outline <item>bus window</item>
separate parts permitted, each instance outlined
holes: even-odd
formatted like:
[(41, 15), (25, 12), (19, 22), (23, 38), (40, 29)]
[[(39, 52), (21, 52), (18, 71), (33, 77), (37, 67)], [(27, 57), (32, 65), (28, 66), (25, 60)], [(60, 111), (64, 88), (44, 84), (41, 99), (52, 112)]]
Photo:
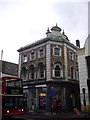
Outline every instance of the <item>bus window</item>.
[(13, 99), (9, 97), (5, 96), (2, 102), (3, 103), (3, 107), (6, 108), (13, 108), (14, 104), (13, 106)]

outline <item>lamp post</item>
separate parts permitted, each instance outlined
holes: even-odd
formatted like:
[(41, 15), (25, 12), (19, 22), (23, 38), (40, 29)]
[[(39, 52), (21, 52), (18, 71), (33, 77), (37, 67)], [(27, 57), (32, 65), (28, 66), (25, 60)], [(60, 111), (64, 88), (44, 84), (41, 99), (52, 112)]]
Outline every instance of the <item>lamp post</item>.
[(2, 78), (2, 63), (3, 53), (3, 49), (1, 52), (1, 71), (0, 75)]
[[(2, 119), (2, 79), (0, 79), (0, 120)], [(3, 50), (1, 52), (1, 56), (0, 67), (1, 71), (0, 69), (0, 77), (2, 77), (2, 60), (3, 54)]]
[(83, 94), (83, 99), (84, 97), (83, 101), (85, 112), (86, 114), (86, 104), (85, 93), (85, 88), (82, 88)]

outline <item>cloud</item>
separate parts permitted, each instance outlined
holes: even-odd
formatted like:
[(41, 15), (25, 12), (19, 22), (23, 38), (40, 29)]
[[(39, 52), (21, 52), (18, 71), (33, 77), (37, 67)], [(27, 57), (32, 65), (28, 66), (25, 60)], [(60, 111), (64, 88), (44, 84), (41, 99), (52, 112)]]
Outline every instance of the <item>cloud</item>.
[(2, 41), (0, 44), (0, 49), (4, 49), (4, 55), (3, 59), (5, 60), (12, 61), (16, 63), (18, 62), (18, 54), (17, 49), (28, 44), (32, 43), (37, 40), (41, 39), (46, 36), (45, 32), (46, 34), (47, 27), (52, 27), (57, 23), (59, 27), (60, 27), (65, 30), (66, 34), (70, 39), (70, 41), (74, 43), (76, 39), (80, 39), (81, 43), (85, 43), (84, 42), (87, 36), (87, 18), (88, 20), (87, 13), (88, 15), (87, 8), (87, 2), (86, 2), (83, 0), (83, 3), (69, 2), (66, 3), (66, 1), (58, 0), (14, 0), (0, 0), (0, 40)]

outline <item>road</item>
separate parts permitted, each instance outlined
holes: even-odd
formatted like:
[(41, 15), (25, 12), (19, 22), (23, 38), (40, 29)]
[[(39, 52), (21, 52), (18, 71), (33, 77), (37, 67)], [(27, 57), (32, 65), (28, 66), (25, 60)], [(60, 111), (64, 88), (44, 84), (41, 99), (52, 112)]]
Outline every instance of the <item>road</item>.
[(18, 115), (11, 118), (7, 118), (2, 120), (8, 120), (6, 119), (11, 120), (61, 120), (59, 119), (64, 120), (90, 120), (90, 114), (84, 114), (78, 115), (70, 113), (65, 113), (67, 114), (63, 113), (65, 114), (30, 114)]

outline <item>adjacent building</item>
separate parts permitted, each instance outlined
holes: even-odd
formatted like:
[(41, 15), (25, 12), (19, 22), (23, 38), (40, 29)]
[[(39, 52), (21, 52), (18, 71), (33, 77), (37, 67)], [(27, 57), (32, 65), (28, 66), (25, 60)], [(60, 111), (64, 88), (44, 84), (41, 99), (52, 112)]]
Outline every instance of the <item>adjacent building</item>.
[(57, 26), (57, 23), (56, 26), (52, 27), (50, 31), (48, 27), (48, 29), (46, 33), (46, 37), (37, 41), (33, 43), (20, 48), (19, 50), (18, 48), (19, 56), (19, 77), (22, 77), (23, 79), (23, 85), (24, 95), (27, 102), (27, 107), (30, 109), (43, 109), (50, 110), (50, 108), (52, 104), (54, 98), (58, 100), (61, 100), (62, 108), (63, 111), (69, 112), (73, 110), (73, 107), (77, 106), (79, 110), (80, 108), (80, 103), (79, 84), (78, 72), (77, 53), (77, 47), (70, 42), (68, 38), (65, 34), (65, 32), (61, 30), (61, 28)]
[(18, 74), (18, 64), (13, 63), (1, 60), (0, 61), (0, 76), (16, 76), (17, 78)]
[(80, 49), (78, 49), (78, 59), (79, 73), (80, 88), (81, 105), (81, 110), (84, 112), (90, 112), (90, 33), (87, 39), (86, 39), (84, 47)]

